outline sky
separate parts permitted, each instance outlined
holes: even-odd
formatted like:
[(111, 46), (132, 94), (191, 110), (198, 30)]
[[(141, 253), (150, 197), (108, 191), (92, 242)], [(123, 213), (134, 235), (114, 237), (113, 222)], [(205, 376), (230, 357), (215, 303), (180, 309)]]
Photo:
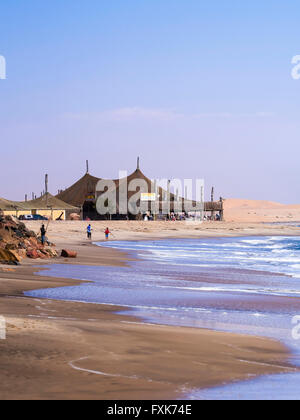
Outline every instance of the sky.
[(136, 167), (136, 158), (140, 155), (142, 171), (151, 178), (204, 178), (208, 198), (211, 186), (215, 187), (216, 195), (231, 198), (263, 199), (288, 203), (300, 203), (299, 166), (300, 142), (300, 81), (292, 78), (292, 57), (300, 54), (299, 20), (300, 14), (300, 1), (269, 0), (245, 2), (230, 0), (203, 1), (199, 0), (44, 0), (11, 0), (0, 5), (0, 55), (6, 59), (6, 80), (0, 80), (0, 197), (22, 201), (25, 194), (39, 194), (43, 190), (44, 174), (48, 173), (51, 193), (68, 187), (85, 173), (85, 160), (89, 160), (91, 174), (105, 178), (117, 178), (120, 170), (133, 171)]

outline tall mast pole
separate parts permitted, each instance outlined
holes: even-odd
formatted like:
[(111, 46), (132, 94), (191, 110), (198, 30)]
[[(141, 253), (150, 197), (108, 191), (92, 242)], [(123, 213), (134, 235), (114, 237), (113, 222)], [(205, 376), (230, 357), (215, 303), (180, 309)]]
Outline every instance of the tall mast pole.
[(46, 174), (45, 177), (45, 187), (46, 201), (46, 205), (48, 208), (48, 174)]

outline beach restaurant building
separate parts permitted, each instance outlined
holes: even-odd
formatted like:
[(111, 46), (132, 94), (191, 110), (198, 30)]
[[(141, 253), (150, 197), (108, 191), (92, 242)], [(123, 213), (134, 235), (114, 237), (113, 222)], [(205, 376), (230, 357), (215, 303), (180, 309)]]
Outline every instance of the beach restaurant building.
[[(90, 219), (91, 220), (129, 220), (140, 220), (145, 214), (131, 214), (128, 202), (132, 197), (139, 193), (138, 185), (134, 192), (129, 187), (132, 181), (136, 181), (137, 186), (141, 180), (147, 186), (147, 190), (149, 194), (141, 193), (138, 201), (148, 201), (145, 212), (150, 214), (153, 207), (153, 201), (156, 202), (157, 213), (154, 218), (167, 218), (172, 214), (177, 214), (177, 204), (180, 200), (187, 203), (188, 202), (194, 206), (199, 203), (187, 199), (187, 194), (184, 198), (180, 198), (178, 192), (172, 193), (167, 189), (158, 186), (141, 172), (138, 158), (138, 162), (136, 170), (126, 178), (113, 180), (107, 180), (108, 185), (113, 183), (116, 195), (116, 205), (113, 211), (108, 211), (107, 214), (99, 214), (97, 210), (97, 198), (108, 191), (105, 190), (96, 192), (98, 182), (102, 180), (104, 185), (106, 180), (89, 175), (88, 161), (87, 164), (87, 170), (84, 176), (71, 186), (65, 190), (60, 190), (56, 198), (76, 208), (80, 208), (81, 218), (84, 220)], [(223, 219), (223, 199), (215, 203), (213, 199), (209, 202), (202, 202), (198, 207), (202, 209), (201, 213), (203, 217), (209, 214), (209, 217), (213, 219), (217, 216), (219, 221)], [(121, 202), (120, 204), (121, 190), (123, 184), (127, 185), (127, 212), (120, 212)], [(165, 200), (169, 200), (169, 207), (166, 211)], [(145, 202), (143, 207), (145, 210)]]

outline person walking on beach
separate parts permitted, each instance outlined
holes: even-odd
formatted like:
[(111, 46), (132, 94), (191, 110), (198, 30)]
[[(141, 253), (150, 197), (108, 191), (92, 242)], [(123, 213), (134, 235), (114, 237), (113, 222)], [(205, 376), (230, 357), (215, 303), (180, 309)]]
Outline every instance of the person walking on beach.
[(105, 239), (108, 240), (109, 238), (110, 233), (111, 233), (108, 227), (107, 227), (105, 231)]
[(92, 239), (92, 228), (90, 223), (87, 228), (87, 235), (88, 239)]
[(43, 224), (40, 230), (41, 234), (41, 239), (42, 245), (44, 245), (46, 240), (46, 232), (45, 225)]

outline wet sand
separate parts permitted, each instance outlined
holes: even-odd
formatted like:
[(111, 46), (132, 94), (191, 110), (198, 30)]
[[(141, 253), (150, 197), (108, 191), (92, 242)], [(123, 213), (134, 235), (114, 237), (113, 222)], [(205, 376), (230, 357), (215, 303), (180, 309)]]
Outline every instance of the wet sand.
[[(214, 386), (226, 382), (246, 379), (257, 375), (295, 371), (288, 361), (290, 355), (288, 349), (281, 343), (268, 339), (198, 329), (151, 325), (147, 325), (132, 316), (122, 316), (116, 313), (120, 308), (111, 306), (33, 299), (22, 296), (24, 291), (78, 284), (79, 282), (68, 279), (57, 279), (34, 275), (33, 263), (28, 261), (16, 268), (0, 266), (0, 313), (7, 319), (7, 340), (0, 340), (0, 399), (155, 399), (178, 398), (194, 389)], [(57, 222), (50, 225), (49, 236), (58, 246), (78, 250), (78, 260), (58, 260), (64, 264), (113, 265), (125, 266), (128, 256), (116, 250), (100, 248), (87, 243), (82, 229), (84, 225), (79, 222), (67, 224)], [(131, 227), (131, 235), (126, 230), (118, 232), (118, 236), (122, 234), (124, 239), (137, 238)], [(98, 224), (93, 239), (102, 239), (102, 225)], [(165, 233), (156, 226), (158, 236)], [(135, 229), (143, 229), (143, 225), (135, 225)]]

